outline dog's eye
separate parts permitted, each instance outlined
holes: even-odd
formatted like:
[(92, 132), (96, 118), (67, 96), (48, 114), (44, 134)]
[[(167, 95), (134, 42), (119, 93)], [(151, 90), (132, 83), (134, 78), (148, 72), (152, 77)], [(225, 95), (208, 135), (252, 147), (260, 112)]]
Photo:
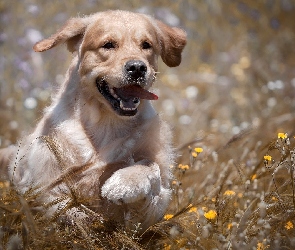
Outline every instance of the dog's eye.
[(109, 49), (114, 49), (115, 48), (115, 44), (112, 42), (106, 42), (102, 47), (102, 48)]
[(142, 43), (142, 49), (148, 49), (152, 48), (151, 44), (149, 42), (145, 41)]

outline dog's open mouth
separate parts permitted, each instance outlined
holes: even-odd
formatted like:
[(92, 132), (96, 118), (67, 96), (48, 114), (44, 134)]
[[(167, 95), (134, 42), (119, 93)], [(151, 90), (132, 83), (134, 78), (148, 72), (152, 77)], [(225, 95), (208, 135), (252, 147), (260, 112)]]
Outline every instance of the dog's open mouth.
[(116, 113), (123, 116), (133, 116), (137, 113), (138, 109), (137, 109), (140, 103), (140, 99), (157, 100), (158, 96), (144, 89), (138, 85), (133, 84), (129, 85), (119, 88), (111, 87), (106, 81), (102, 80), (97, 80), (96, 84), (99, 91), (110, 104)]

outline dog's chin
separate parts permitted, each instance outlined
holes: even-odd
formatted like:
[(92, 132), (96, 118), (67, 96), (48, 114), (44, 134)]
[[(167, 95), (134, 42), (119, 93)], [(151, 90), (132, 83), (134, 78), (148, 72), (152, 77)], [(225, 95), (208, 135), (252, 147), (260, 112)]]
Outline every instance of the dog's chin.
[(136, 115), (138, 111), (138, 107), (140, 103), (140, 98), (135, 96), (125, 95), (121, 93), (120, 88), (111, 87), (111, 86), (107, 81), (98, 79), (97, 78), (96, 83), (97, 88), (100, 93), (105, 99), (109, 104), (116, 114), (120, 116), (134, 116)]

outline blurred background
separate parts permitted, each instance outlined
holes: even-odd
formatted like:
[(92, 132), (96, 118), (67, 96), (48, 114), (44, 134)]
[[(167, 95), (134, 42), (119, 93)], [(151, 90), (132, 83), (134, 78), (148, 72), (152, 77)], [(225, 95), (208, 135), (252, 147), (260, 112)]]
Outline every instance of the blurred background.
[[(32, 48), (35, 42), (51, 35), (71, 17), (87, 15), (92, 13), (109, 9), (120, 9), (146, 13), (171, 25), (181, 27), (187, 32), (188, 42), (183, 54), (183, 61), (178, 68), (169, 68), (161, 62), (157, 83), (154, 87), (160, 98), (153, 104), (174, 129), (176, 147), (204, 138), (214, 139), (214, 147), (246, 129), (261, 126), (275, 120), (282, 121), (276, 123), (275, 131), (269, 131), (273, 135), (283, 129), (286, 133), (293, 129), (292, 124), (283, 128), (284, 121), (292, 121), (295, 102), (295, 0), (255, 0), (239, 1), (225, 0), (221, 1), (213, 0), (196, 1), (192, 0), (131, 0), (113, 1), (87, 0), (57, 1), (35, 0), (1, 0), (0, 5), (0, 147), (5, 147), (16, 142), (21, 135), (31, 130), (41, 116), (43, 108), (49, 104), (51, 95), (60, 85), (72, 57), (63, 45), (43, 53), (35, 53)], [(265, 128), (261, 133), (266, 133)]]

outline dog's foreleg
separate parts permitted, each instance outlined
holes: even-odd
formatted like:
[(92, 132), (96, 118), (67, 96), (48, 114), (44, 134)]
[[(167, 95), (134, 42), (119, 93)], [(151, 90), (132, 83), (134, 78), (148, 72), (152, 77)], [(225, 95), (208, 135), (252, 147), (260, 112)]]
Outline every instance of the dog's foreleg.
[(160, 169), (158, 163), (152, 163), (149, 165), (143, 165), (144, 161), (140, 161), (134, 165), (117, 170), (109, 179), (107, 179), (101, 189), (101, 193), (102, 197), (107, 199), (112, 202), (118, 205), (125, 203), (133, 203), (142, 200), (147, 199), (151, 199), (156, 196), (160, 193), (161, 185)]

